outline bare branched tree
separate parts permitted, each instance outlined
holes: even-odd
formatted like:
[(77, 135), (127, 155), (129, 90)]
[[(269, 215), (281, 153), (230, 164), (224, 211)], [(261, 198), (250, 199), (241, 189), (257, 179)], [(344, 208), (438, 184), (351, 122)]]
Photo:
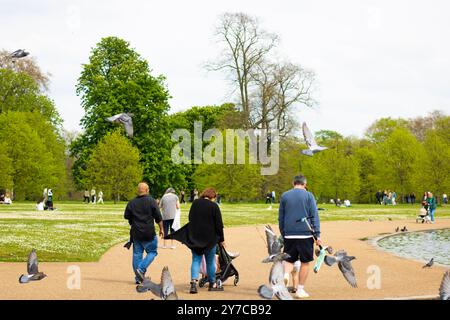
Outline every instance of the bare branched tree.
[(278, 43), (278, 36), (267, 32), (260, 27), (257, 19), (242, 13), (225, 13), (220, 17), (218, 25), (216, 26), (215, 35), (222, 47), (222, 51), (219, 58), (214, 62), (208, 63), (207, 68), (210, 70), (222, 70), (227, 72), (233, 84), (238, 84), (240, 99), (240, 106), (246, 118), (250, 120), (250, 101), (249, 92), (251, 81), (251, 75), (256, 67)]
[(295, 105), (313, 106), (314, 101), (311, 95), (314, 81), (314, 73), (290, 62), (271, 62), (271, 54), (280, 41), (278, 35), (267, 32), (260, 25), (258, 19), (242, 13), (224, 13), (220, 18), (214, 35), (222, 46), (222, 51), (219, 58), (206, 66), (210, 70), (226, 72), (236, 92), (239, 92), (239, 106), (242, 110), (245, 122), (249, 128), (260, 129), (279, 129), (280, 133), (285, 135), (290, 133), (295, 125), (292, 114)]

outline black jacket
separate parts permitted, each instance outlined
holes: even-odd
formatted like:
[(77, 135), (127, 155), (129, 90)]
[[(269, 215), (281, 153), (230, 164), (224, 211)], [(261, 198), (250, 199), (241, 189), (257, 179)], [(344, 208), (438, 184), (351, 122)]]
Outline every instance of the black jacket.
[(155, 200), (151, 197), (146, 195), (147, 196), (139, 196), (132, 200), (128, 203), (125, 211), (124, 216), (129, 222), (131, 226), (131, 235), (133, 240), (144, 241), (152, 241), (156, 235), (154, 224), (162, 221), (162, 217), (158, 206)]
[(184, 226), (176, 232), (166, 237), (166, 239), (174, 239), (181, 242), (186, 245), (197, 254), (202, 255), (208, 251), (218, 243), (224, 241), (223, 223), (220, 208), (216, 203), (206, 199), (196, 199), (193, 203), (190, 209), (189, 216), (189, 223)]

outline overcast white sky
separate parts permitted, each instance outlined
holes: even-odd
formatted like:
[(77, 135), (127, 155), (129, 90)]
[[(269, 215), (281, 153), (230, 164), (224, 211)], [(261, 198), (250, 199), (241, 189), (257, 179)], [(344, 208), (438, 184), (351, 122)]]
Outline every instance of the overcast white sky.
[(104, 36), (117, 36), (126, 40), (149, 62), (154, 75), (165, 74), (171, 95), (171, 112), (182, 110), (194, 105), (211, 105), (230, 101), (228, 84), (222, 74), (208, 73), (201, 67), (204, 62), (218, 55), (212, 36), (213, 27), (218, 15), (224, 12), (242, 12), (259, 17), (267, 30), (278, 33), (282, 41), (279, 51), (281, 55), (316, 72), (318, 89), (316, 95), (319, 104), (315, 110), (304, 109), (298, 113), (298, 121), (307, 121), (314, 132), (323, 129), (335, 130), (346, 135), (354, 134), (360, 136), (375, 119), (382, 117), (415, 117), (436, 109), (450, 113), (450, 2), (445, 0), (419, 1), (346, 0), (340, 1), (283, 0), (232, 0), (220, 1), (202, 0), (178, 1), (128, 0), (52, 0), (27, 1), (21, 0), (0, 0), (0, 48), (12, 51), (22, 47), (29, 50), (43, 70), (52, 73), (50, 95), (55, 101), (68, 129), (80, 129), (79, 121), (83, 114), (79, 99), (75, 93), (75, 86), (81, 70), (81, 63), (87, 63), (91, 48)]

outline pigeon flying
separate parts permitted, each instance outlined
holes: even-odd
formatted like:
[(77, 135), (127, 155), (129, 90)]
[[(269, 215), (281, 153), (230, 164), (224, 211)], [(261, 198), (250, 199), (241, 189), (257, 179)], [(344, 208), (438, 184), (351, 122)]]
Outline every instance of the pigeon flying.
[(450, 300), (450, 270), (449, 270), (445, 272), (445, 273), (442, 280), (439, 291), (439, 295), (441, 300)]
[(266, 225), (265, 227), (265, 231), (266, 235), (268, 252), (269, 256), (262, 262), (264, 263), (268, 263), (273, 262), (274, 257), (281, 253), (284, 244), (283, 241), (282, 237), (277, 237), (274, 232), (270, 225)]
[(21, 283), (27, 283), (30, 281), (37, 281), (42, 279), (46, 277), (46, 275), (38, 270), (38, 260), (37, 255), (35, 249), (34, 250), (33, 248), (28, 257), (27, 266), (27, 273), (25, 276), (24, 274), (20, 276), (19, 281)]
[(303, 135), (308, 149), (304, 150), (302, 150), (302, 154), (309, 156), (312, 156), (317, 153), (324, 150), (329, 149), (326, 147), (320, 146), (318, 145), (310, 131), (305, 122), (304, 122), (302, 126)]
[(348, 256), (344, 250), (340, 250), (335, 253), (334, 257), (332, 256), (326, 256), (324, 261), (329, 267), (337, 263), (340, 270), (344, 277), (351, 286), (355, 288), (357, 287), (356, 277), (351, 263), (352, 260), (357, 259), (353, 256)]
[(133, 125), (132, 118), (133, 114), (129, 113), (121, 113), (105, 119), (110, 122), (120, 123), (123, 124), (126, 132), (129, 138), (133, 138)]
[(424, 268), (431, 268), (434, 264), (434, 258), (432, 258), (427, 264), (422, 267)]
[(14, 58), (18, 59), (23, 58), (29, 55), (29, 52), (27, 52), (23, 49), (18, 49), (20, 50), (17, 50), (10, 54), (11, 59), (12, 58)]
[(261, 285), (258, 289), (258, 293), (262, 298), (267, 299), (271, 299), (275, 296), (280, 300), (294, 300), (290, 294), (284, 282), (284, 268), (283, 261), (291, 256), (285, 253), (281, 253), (272, 258), (273, 264), (270, 273), (269, 280), (270, 286), (265, 285)]
[(154, 283), (149, 279), (145, 279), (144, 282), (136, 287), (136, 291), (141, 292), (151, 291), (154, 295), (158, 296), (163, 300), (178, 300), (178, 296), (177, 296), (173, 282), (169, 270), (167, 266), (165, 266), (162, 271), (161, 276), (161, 282), (159, 285)]

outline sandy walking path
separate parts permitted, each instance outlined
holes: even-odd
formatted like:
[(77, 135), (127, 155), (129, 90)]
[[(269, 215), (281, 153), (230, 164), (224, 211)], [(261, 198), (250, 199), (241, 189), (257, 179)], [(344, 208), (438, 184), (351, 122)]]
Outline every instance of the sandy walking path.
[[(311, 273), (306, 288), (313, 299), (373, 299), (394, 298), (412, 296), (437, 295), (439, 284), (446, 268), (436, 266), (431, 269), (422, 269), (423, 263), (401, 258), (382, 251), (367, 242), (358, 239), (369, 237), (376, 237), (384, 233), (391, 233), (398, 226), (406, 225), (410, 231), (444, 228), (450, 228), (450, 219), (437, 221), (435, 225), (423, 225), (412, 222), (380, 221), (371, 222), (351, 221), (327, 222), (322, 223), (322, 237), (325, 242), (331, 244), (335, 250), (344, 248), (358, 259), (353, 262), (359, 286), (356, 290), (351, 288), (344, 279), (337, 268), (323, 267), (318, 274)], [(24, 272), (26, 267), (24, 263), (0, 263), (0, 299), (148, 299), (155, 298), (151, 293), (139, 294), (135, 291), (131, 266), (131, 252), (123, 248), (121, 244), (110, 249), (98, 263), (40, 263), (40, 268), (49, 276), (44, 280), (23, 285), (18, 283), (18, 276)], [(225, 234), (227, 245), (230, 251), (239, 251), (242, 255), (233, 262), (240, 274), (240, 281), (237, 287), (233, 286), (232, 281), (226, 282), (224, 292), (210, 293), (202, 288), (197, 296), (188, 294), (191, 255), (187, 248), (177, 243), (177, 249), (159, 249), (159, 254), (147, 274), (153, 279), (159, 279), (162, 267), (168, 264), (181, 299), (206, 299), (237, 300), (258, 299), (256, 290), (260, 284), (267, 283), (270, 265), (260, 263), (266, 256), (263, 226), (239, 227), (226, 229)], [(366, 285), (368, 277), (367, 268), (373, 265), (379, 266), (381, 270), (381, 290), (369, 290)], [(81, 271), (81, 290), (68, 290), (67, 285), (68, 274), (66, 269), (72, 265), (79, 266)]]

